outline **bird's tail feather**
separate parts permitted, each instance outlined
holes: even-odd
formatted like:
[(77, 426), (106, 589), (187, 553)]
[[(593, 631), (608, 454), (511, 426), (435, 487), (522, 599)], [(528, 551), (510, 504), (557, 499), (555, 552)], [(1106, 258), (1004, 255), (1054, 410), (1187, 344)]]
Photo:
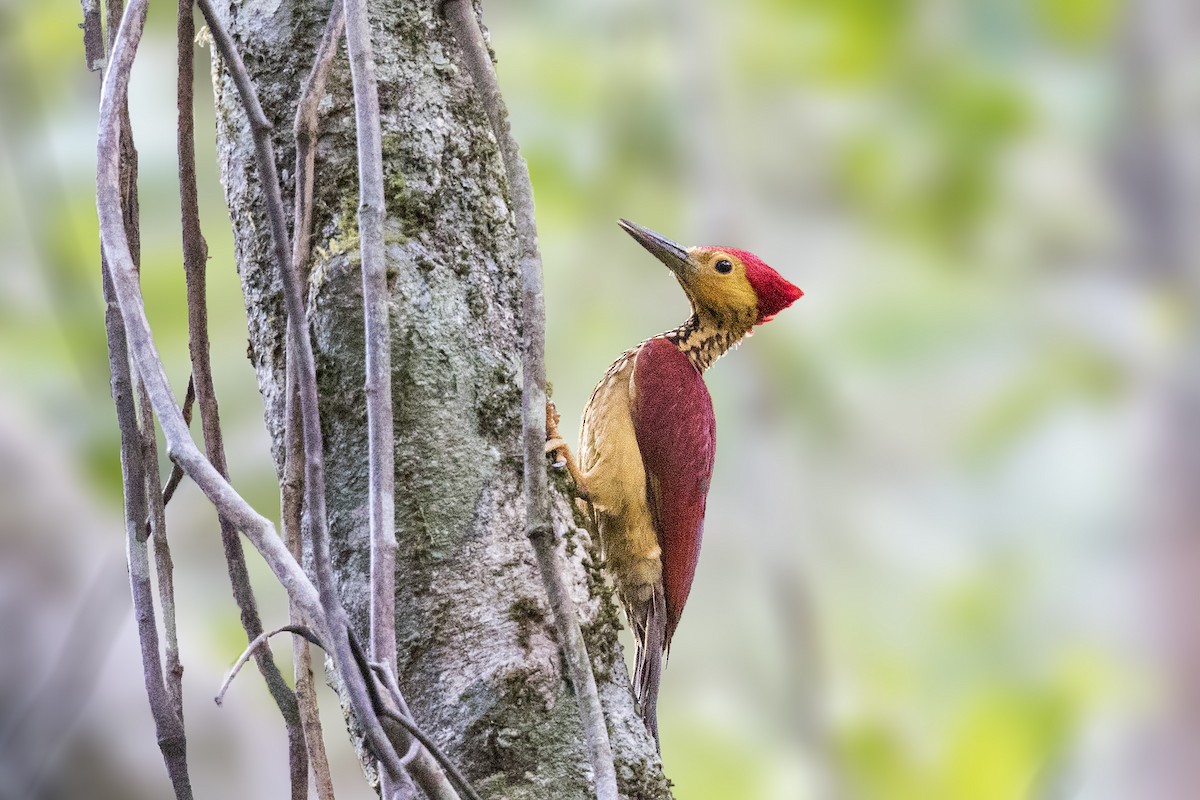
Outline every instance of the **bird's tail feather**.
[(638, 609), (636, 614), (631, 614), (637, 639), (637, 649), (634, 682), (642, 719), (658, 746), (659, 738), (657, 719), (657, 702), (661, 675), (663, 654), (666, 647), (666, 635), (667, 621), (664, 590), (661, 585), (656, 587), (650, 600)]

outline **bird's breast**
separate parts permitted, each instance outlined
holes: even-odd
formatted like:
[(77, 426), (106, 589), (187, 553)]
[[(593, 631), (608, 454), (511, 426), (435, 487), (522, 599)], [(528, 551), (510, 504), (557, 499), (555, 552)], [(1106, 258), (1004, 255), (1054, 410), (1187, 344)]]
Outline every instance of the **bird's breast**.
[(633, 396), (632, 375), (638, 347), (614, 362), (596, 387), (584, 412), (581, 431), (580, 458), (589, 494), (596, 511), (605, 559), (626, 602), (635, 604), (649, 599), (654, 586), (661, 581), (661, 547), (648, 504), (647, 477), (634, 426), (632, 411)]
[(584, 411), (580, 437), (580, 452), (581, 466), (588, 478), (589, 493), (594, 504), (602, 509), (617, 512), (622, 509), (632, 494), (645, 489), (645, 479), (631, 414), (631, 380), (635, 351), (629, 351), (611, 365), (595, 388)]

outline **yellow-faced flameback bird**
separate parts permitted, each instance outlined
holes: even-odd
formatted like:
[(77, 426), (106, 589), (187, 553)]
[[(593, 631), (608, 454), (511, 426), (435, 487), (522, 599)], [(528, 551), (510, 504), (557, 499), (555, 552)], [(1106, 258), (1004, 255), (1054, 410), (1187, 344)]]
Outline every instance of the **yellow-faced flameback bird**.
[(603, 552), (637, 641), (635, 690), (645, 725), (658, 741), (656, 708), (663, 654), (669, 647), (691, 587), (701, 544), (707, 494), (714, 461), (715, 425), (712, 403), (701, 374), (756, 326), (765, 323), (800, 297), (803, 292), (748, 251), (712, 246), (686, 248), (644, 227), (621, 219), (620, 226), (673, 272), (691, 304), (692, 314), (680, 327), (642, 342), (614, 362), (594, 390), (583, 414), (579, 464), (575, 463), (552, 423), (547, 449), (569, 468), (581, 494), (593, 504)]

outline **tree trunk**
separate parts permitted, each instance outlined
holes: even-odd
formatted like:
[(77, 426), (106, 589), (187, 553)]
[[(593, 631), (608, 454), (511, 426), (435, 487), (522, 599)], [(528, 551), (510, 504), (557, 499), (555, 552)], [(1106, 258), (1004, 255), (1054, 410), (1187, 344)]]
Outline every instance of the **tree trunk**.
[[(457, 44), (433, 1), (381, 0), (370, 5), (382, 117), (387, 200), (386, 243), (391, 306), (396, 483), (398, 664), (400, 681), (418, 722), (444, 746), (486, 798), (570, 798), (590, 796), (590, 777), (575, 700), (566, 679), (531, 546), (524, 533), (520, 440), (520, 281), (517, 244), (502, 164), (491, 129), (466, 74), (457, 67)], [(358, 195), (350, 73), (342, 50), (330, 79), (319, 134), (314, 203), (314, 257), (307, 289), (324, 435), (331, 548), (342, 600), (366, 641), (369, 564), (363, 315), (356, 215)], [(249, 128), (228, 75), (216, 65), (217, 142), (249, 322), (249, 355), (256, 369), (277, 468), (282, 469), (285, 412), (284, 371), (285, 314), (256, 173)], [(557, 490), (555, 520), (608, 719), (622, 796), (661, 799), (671, 795), (653, 746), (638, 718), (617, 638), (619, 615), (587, 533)], [(250, 0), (228, 4), (223, 11), (272, 122), (286, 200), (290, 202), (295, 104), (329, 8), (328, 2)]]

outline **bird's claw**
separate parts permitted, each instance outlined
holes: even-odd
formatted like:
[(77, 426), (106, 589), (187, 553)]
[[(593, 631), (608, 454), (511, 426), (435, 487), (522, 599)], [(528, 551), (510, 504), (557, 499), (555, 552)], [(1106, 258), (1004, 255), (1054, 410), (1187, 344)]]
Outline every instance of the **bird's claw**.
[(545, 449), (546, 455), (555, 455), (555, 460), (550, 465), (556, 469), (564, 469), (567, 465), (567, 456), (566, 458), (567, 447), (566, 442), (560, 438), (556, 438), (547, 440)]
[(546, 453), (555, 455), (554, 467), (560, 469), (566, 466), (569, 451), (567, 444), (558, 431), (558, 424), (561, 418), (552, 400), (546, 399)]
[(554, 459), (552, 466), (556, 469), (567, 469), (575, 485), (575, 492), (576, 496), (586, 500), (588, 495), (583, 476), (571, 454), (569, 446), (559, 433), (558, 424), (561, 418), (553, 402), (547, 398), (546, 407), (546, 440), (545, 451), (548, 456), (553, 455)]

